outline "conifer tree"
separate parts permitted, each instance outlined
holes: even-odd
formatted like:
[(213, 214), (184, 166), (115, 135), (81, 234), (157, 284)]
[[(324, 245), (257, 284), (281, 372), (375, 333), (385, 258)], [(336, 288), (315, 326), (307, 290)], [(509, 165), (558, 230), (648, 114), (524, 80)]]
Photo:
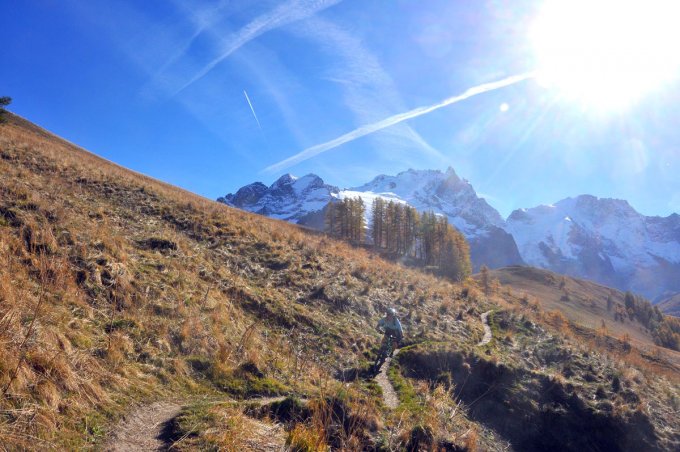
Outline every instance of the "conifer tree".
[(486, 265), (482, 265), (480, 269), (480, 280), (484, 294), (488, 296), (490, 292), (491, 286), (489, 271), (488, 267)]
[(378, 197), (373, 201), (372, 212), (372, 219), (371, 223), (373, 244), (376, 248), (381, 249), (383, 248), (383, 240), (384, 236), (383, 231), (384, 225), (385, 203), (383, 199)]
[(0, 98), (0, 123), (2, 123), (6, 121), (5, 115), (6, 113), (5, 107), (6, 107), (11, 104), (12, 100), (10, 97), (4, 96)]
[(356, 243), (363, 243), (365, 235), (365, 205), (361, 197), (350, 199), (349, 207), (351, 227), (351, 240)]
[(406, 256), (415, 257), (414, 252), (415, 245), (417, 238), (417, 233), (419, 221), (418, 217), (419, 217), (417, 210), (409, 206), (405, 206), (404, 220), (405, 224), (404, 229), (405, 234), (404, 239), (404, 248)]

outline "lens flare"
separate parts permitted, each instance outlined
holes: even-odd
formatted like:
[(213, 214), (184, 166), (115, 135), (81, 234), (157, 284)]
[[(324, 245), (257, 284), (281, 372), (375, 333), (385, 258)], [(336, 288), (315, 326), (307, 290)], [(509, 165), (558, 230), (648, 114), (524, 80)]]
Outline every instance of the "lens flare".
[(530, 30), (530, 36), (538, 66), (537, 77), (540, 83), (557, 89), (566, 97), (599, 109), (621, 109), (629, 106), (645, 94), (673, 81), (677, 76), (680, 65), (680, 52), (676, 51), (680, 39), (680, 2), (673, 0), (546, 0)]

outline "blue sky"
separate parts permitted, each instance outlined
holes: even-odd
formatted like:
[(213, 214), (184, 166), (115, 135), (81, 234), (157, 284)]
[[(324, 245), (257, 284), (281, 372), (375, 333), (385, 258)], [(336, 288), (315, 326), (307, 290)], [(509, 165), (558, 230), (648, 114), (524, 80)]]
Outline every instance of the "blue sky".
[[(85, 148), (125, 166), (214, 199), (258, 179), (269, 184), (284, 172), (302, 175), (312, 171), (331, 183), (345, 188), (362, 184), (379, 174), (393, 174), (408, 169), (454, 169), (505, 216), (516, 208), (547, 204), (582, 193), (626, 199), (643, 214), (664, 216), (680, 210), (680, 131), (677, 125), (680, 85), (672, 82), (621, 111), (595, 111), (561, 98), (554, 91), (530, 80), (479, 95), (355, 140), (275, 173), (266, 169), (310, 147), (328, 141), (361, 126), (417, 107), (431, 105), (478, 85), (536, 69), (527, 31), (540, 1), (315, 0), (188, 1), (172, 0), (34, 0), (0, 3), (0, 35), (2, 62), (0, 94), (14, 97), (11, 110)], [(243, 91), (247, 93), (260, 124), (256, 120)]]

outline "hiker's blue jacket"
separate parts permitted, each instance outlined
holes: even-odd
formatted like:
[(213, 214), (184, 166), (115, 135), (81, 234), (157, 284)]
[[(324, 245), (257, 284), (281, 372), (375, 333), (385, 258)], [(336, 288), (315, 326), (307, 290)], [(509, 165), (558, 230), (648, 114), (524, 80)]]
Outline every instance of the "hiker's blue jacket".
[(403, 332), (401, 324), (398, 318), (394, 317), (390, 322), (386, 317), (381, 319), (378, 323), (377, 328), (380, 330), (384, 329), (386, 334), (390, 333), (394, 335), (400, 340), (403, 336)]

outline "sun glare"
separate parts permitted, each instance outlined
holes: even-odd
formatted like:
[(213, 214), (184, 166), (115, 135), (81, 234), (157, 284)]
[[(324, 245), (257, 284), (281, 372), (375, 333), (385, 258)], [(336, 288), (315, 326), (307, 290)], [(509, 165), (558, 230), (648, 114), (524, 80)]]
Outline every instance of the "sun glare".
[(622, 109), (633, 103), (646, 93), (659, 88), (673, 80), (680, 67), (680, 0), (547, 0), (530, 30), (530, 38), (533, 45), (538, 66), (537, 77), (542, 84), (556, 88), (566, 97), (598, 109)]

